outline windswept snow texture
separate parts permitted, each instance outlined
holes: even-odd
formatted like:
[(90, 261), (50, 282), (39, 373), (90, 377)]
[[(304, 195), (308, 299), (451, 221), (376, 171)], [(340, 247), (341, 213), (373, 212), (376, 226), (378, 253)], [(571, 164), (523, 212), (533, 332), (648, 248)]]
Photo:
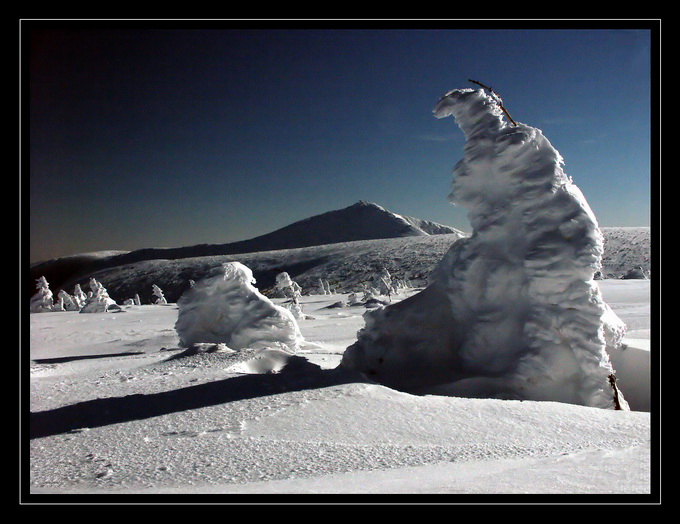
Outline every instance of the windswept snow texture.
[[(600, 269), (604, 240), (593, 214), (581, 192), (563, 171), (563, 158), (538, 129), (520, 123), (516, 127), (505, 122), (496, 100), (482, 90), (452, 90), (439, 101), (434, 111), (436, 118), (453, 116), (467, 138), (464, 158), (455, 166), (450, 201), (466, 208), (473, 231), (471, 237), (457, 241), (443, 258), (424, 291), (393, 306), (365, 313), (365, 326), (343, 356), (342, 365), (361, 372), (380, 383), (405, 391), (434, 392), (459, 396), (547, 400), (612, 409), (617, 390), (610, 385), (609, 377), (613, 372), (605, 344), (618, 345), (625, 332), (625, 326), (603, 301), (593, 275)], [(619, 395), (623, 409), (628, 407)]]
[(290, 311), (275, 304), (261, 294), (254, 286), (255, 280), (249, 268), (237, 262), (230, 262), (217, 267), (210, 275), (187, 290), (178, 301), (179, 313), (175, 327), (182, 346), (205, 343), (224, 344), (230, 349), (237, 350), (248, 348), (263, 348), (272, 347), (294, 352), (302, 339), (297, 323)]

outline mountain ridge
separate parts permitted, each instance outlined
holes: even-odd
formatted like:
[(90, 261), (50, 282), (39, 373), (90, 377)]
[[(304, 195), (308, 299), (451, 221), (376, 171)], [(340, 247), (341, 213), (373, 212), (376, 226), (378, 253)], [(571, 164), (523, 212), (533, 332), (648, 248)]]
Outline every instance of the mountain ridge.
[(150, 260), (174, 260), (188, 258), (229, 255), (299, 248), (356, 241), (449, 234), (464, 236), (463, 232), (446, 225), (394, 213), (375, 203), (361, 200), (354, 204), (342, 209), (330, 211), (300, 220), (266, 234), (244, 240), (220, 244), (198, 244), (189, 246), (168, 248), (145, 248), (123, 252), (112, 252), (108, 255), (99, 256), (91, 253), (54, 259), (32, 265), (30, 269), (30, 289), (32, 295), (35, 291), (35, 280), (43, 275), (55, 289), (59, 289), (64, 283), (80, 276), (115, 267)]

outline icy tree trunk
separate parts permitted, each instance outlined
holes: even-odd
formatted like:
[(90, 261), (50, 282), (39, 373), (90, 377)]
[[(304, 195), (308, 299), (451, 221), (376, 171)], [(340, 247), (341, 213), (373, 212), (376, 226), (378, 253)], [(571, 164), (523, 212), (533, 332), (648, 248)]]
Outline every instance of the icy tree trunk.
[(507, 124), (495, 99), (481, 90), (462, 89), (450, 92), (437, 103), (435, 117), (453, 116), (467, 138), (463, 158), (454, 169), (450, 201), (467, 209), (474, 234), (455, 243), (440, 263), (425, 291), (393, 306), (366, 314), (366, 325), (342, 358), (344, 366), (361, 371), (375, 380), (404, 390), (437, 392), (454, 395), (560, 401), (598, 407), (627, 407), (623, 397), (609, 377), (613, 372), (605, 346), (619, 344), (626, 328), (602, 300), (594, 275), (600, 265), (604, 242), (594, 215), (580, 191), (564, 173), (562, 158), (538, 129), (519, 123)]

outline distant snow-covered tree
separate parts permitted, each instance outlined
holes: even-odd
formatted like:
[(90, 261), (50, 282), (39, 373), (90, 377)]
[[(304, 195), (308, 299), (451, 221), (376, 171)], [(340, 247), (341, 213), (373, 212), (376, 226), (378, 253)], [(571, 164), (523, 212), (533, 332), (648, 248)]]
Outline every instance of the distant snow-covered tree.
[(381, 293), (377, 289), (371, 286), (365, 282), (361, 283), (363, 295), (362, 299), (364, 302), (368, 300), (374, 299)]
[(305, 314), (303, 312), (302, 306), (299, 300), (299, 296), (295, 296), (290, 302), (285, 305), (286, 308), (290, 310), (294, 317), (298, 320), (302, 320), (306, 318)]
[(359, 304), (359, 300), (358, 297), (355, 292), (353, 292), (349, 294), (348, 299), (348, 303), (351, 307), (352, 306)]
[(321, 295), (330, 295), (331, 293), (330, 286), (327, 280), (326, 280), (319, 278), (318, 281), (318, 285), (319, 291)]
[(297, 283), (291, 279), (290, 275), (286, 272), (282, 272), (277, 275), (276, 280), (276, 287), (279, 292), (283, 294), (284, 297), (292, 299), (301, 297), (302, 292), (301, 288)]
[(82, 291), (80, 284), (76, 284), (74, 290), (73, 297), (79, 309), (80, 309), (84, 306), (87, 299), (87, 295)]
[(89, 283), (91, 291), (88, 293), (88, 297), (83, 307), (81, 308), (80, 313), (100, 313), (112, 311), (120, 311), (120, 308), (113, 299), (111, 299), (105, 287), (95, 279), (91, 278)]
[(61, 308), (65, 311), (79, 311), (80, 307), (75, 297), (69, 294), (63, 290), (60, 290), (58, 296), (60, 303)]
[(37, 281), (36, 287), (38, 291), (31, 299), (30, 304), (30, 311), (33, 313), (48, 312), (53, 310), (53, 294), (45, 277), (41, 276)]
[(155, 297), (154, 302), (154, 304), (167, 304), (167, 300), (166, 300), (162, 291), (161, 288), (154, 284), (153, 286), (152, 284), (153, 296)]
[(394, 291), (393, 286), (392, 278), (386, 267), (382, 267), (377, 277), (377, 281), (379, 293), (384, 296), (388, 296), (391, 300), (391, 296)]

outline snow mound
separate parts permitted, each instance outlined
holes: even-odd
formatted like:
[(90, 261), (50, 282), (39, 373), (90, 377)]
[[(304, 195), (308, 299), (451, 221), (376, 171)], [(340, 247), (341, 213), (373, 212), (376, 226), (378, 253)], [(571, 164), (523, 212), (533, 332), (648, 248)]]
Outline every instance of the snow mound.
[(236, 351), (223, 343), (193, 343), (185, 350), (169, 358), (166, 362), (183, 361), (191, 361), (196, 367), (205, 366), (223, 369), (225, 373), (234, 374), (257, 374), (278, 373), (291, 362), (291, 359), (300, 358), (289, 351), (275, 348), (252, 349), (248, 348)]
[(245, 374), (254, 374), (277, 373), (283, 369), (290, 361), (294, 356), (288, 352), (277, 349), (266, 348), (264, 349), (255, 351), (252, 355), (228, 368), (229, 372)]
[(175, 328), (180, 339), (180, 345), (187, 347), (197, 343), (207, 343), (224, 344), (232, 350), (272, 347), (294, 352), (303, 340), (296, 321), (290, 311), (274, 304), (271, 300), (261, 295), (254, 285), (255, 280), (250, 269), (239, 262), (228, 262), (216, 268), (204, 279), (198, 282), (184, 293), (177, 302), (179, 312)]
[(453, 90), (440, 99), (433, 113), (438, 119), (453, 115), (466, 137), (464, 157), (454, 168), (450, 201), (467, 209), (473, 235), (454, 243), (432, 275), (429, 286), (420, 293), (397, 304), (365, 313), (365, 326), (343, 356), (342, 365), (396, 389), (462, 396), (556, 401), (603, 408), (628, 407), (616, 385), (606, 346), (619, 346), (626, 327), (603, 301), (594, 276), (601, 266), (603, 239), (595, 217), (582, 194), (563, 170), (563, 158), (538, 129), (523, 124), (511, 125), (505, 122), (497, 100), (482, 90)]

